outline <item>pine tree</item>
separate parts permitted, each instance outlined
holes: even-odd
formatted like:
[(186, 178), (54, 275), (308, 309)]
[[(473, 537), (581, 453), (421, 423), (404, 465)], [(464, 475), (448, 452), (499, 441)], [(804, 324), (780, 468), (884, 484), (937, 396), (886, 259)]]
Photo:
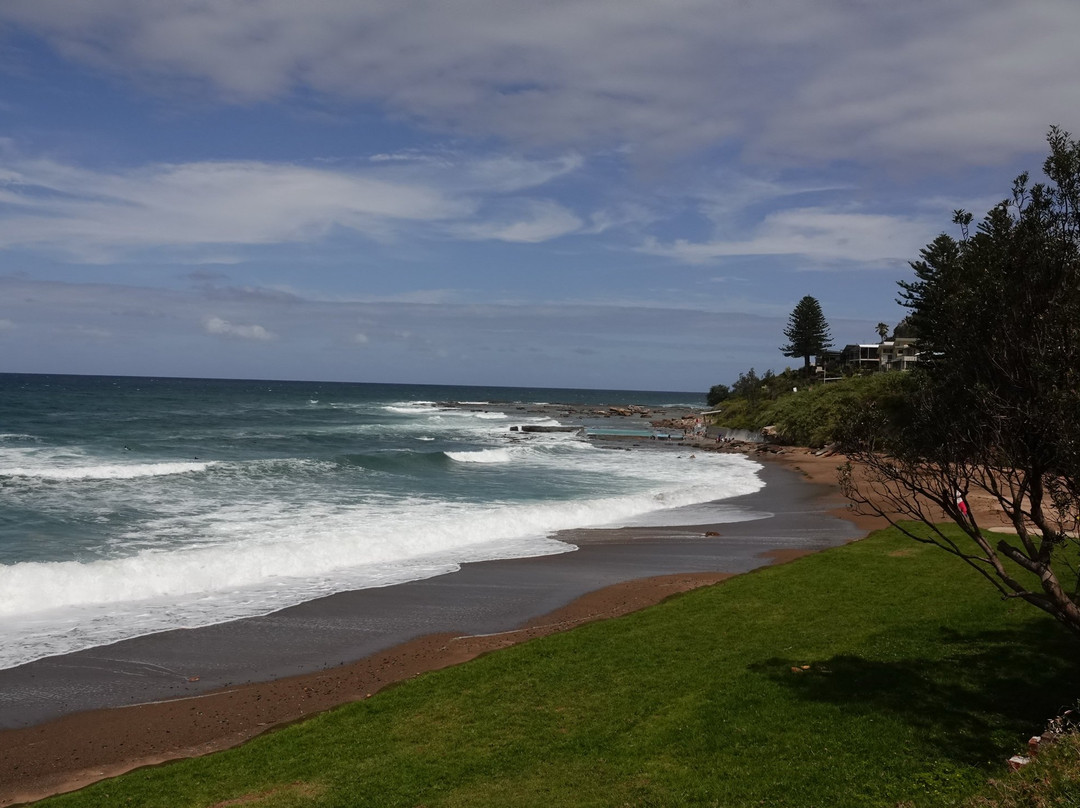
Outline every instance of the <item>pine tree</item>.
[(811, 355), (817, 356), (832, 347), (832, 338), (819, 302), (813, 297), (808, 295), (802, 298), (791, 313), (788, 326), (784, 331), (784, 335), (789, 341), (787, 345), (780, 348), (784, 356), (804, 358), (804, 371), (809, 374)]

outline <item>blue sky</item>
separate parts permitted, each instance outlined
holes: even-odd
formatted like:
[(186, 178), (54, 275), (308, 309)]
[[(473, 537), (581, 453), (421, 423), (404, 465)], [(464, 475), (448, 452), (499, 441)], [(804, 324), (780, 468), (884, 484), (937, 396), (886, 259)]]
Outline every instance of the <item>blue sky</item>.
[(819, 298), (837, 344), (870, 340), (878, 322), (897, 323), (896, 282), (958, 207), (981, 214), (1006, 194), (1016, 173), (1041, 166), (1049, 124), (1080, 130), (1080, 5), (1073, 0), (963, 0), (934, 4), (890, 4), (844, 0), (651, 0), (510, 3), (497, 0), (214, 0), (6, 0), (0, 6), (0, 371), (704, 390), (750, 367), (780, 369), (792, 362), (778, 352), (788, 314), (803, 294)]

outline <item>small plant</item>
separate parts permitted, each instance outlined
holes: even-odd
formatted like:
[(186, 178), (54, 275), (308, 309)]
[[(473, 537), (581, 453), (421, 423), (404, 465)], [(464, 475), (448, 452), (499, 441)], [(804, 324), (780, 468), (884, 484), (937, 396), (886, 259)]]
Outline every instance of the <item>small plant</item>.
[(1026, 763), (1003, 777), (991, 779), (982, 793), (973, 797), (965, 804), (967, 808), (1069, 808), (1080, 804), (1080, 702), (1077, 707), (1066, 711), (1047, 722), (1046, 731), (1040, 736), (1033, 737), (1029, 745), (1030, 756), (1015, 756), (1012, 760), (1023, 757)]

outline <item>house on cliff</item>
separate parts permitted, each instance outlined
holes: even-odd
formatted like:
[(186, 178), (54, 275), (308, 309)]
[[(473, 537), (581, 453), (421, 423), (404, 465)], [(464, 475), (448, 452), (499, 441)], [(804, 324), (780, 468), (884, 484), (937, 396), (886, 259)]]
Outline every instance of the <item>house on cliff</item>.
[(906, 317), (896, 327), (892, 336), (888, 336), (876, 343), (848, 344), (840, 353), (840, 361), (843, 367), (863, 373), (898, 370), (903, 371), (909, 370), (919, 359), (918, 341), (909, 322)]

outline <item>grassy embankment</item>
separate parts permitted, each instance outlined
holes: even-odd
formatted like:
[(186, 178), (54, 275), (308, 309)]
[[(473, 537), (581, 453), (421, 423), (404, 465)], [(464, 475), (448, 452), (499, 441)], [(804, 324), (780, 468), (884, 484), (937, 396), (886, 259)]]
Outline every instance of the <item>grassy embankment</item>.
[(1076, 641), (1028, 605), (1002, 602), (973, 572), (943, 553), (884, 531), (858, 543), (732, 579), (624, 618), (595, 623), (415, 679), (371, 698), (266, 735), (236, 750), (136, 772), (48, 802), (50, 806), (441, 806), (859, 806), (964, 805), (992, 776), (1006, 779), (1003, 762), (1053, 715), (1080, 695)]
[[(720, 402), (716, 407), (722, 412), (711, 420), (719, 426), (757, 431), (767, 426), (775, 427), (779, 438), (788, 443), (804, 446), (820, 447), (836, 439), (839, 426), (845, 414), (872, 406), (889, 409), (902, 407), (904, 392), (912, 383), (912, 375), (901, 373), (880, 373), (809, 386), (795, 374), (787, 373), (761, 380), (762, 384), (738, 385), (740, 393)], [(791, 392), (796, 385), (799, 392)]]

